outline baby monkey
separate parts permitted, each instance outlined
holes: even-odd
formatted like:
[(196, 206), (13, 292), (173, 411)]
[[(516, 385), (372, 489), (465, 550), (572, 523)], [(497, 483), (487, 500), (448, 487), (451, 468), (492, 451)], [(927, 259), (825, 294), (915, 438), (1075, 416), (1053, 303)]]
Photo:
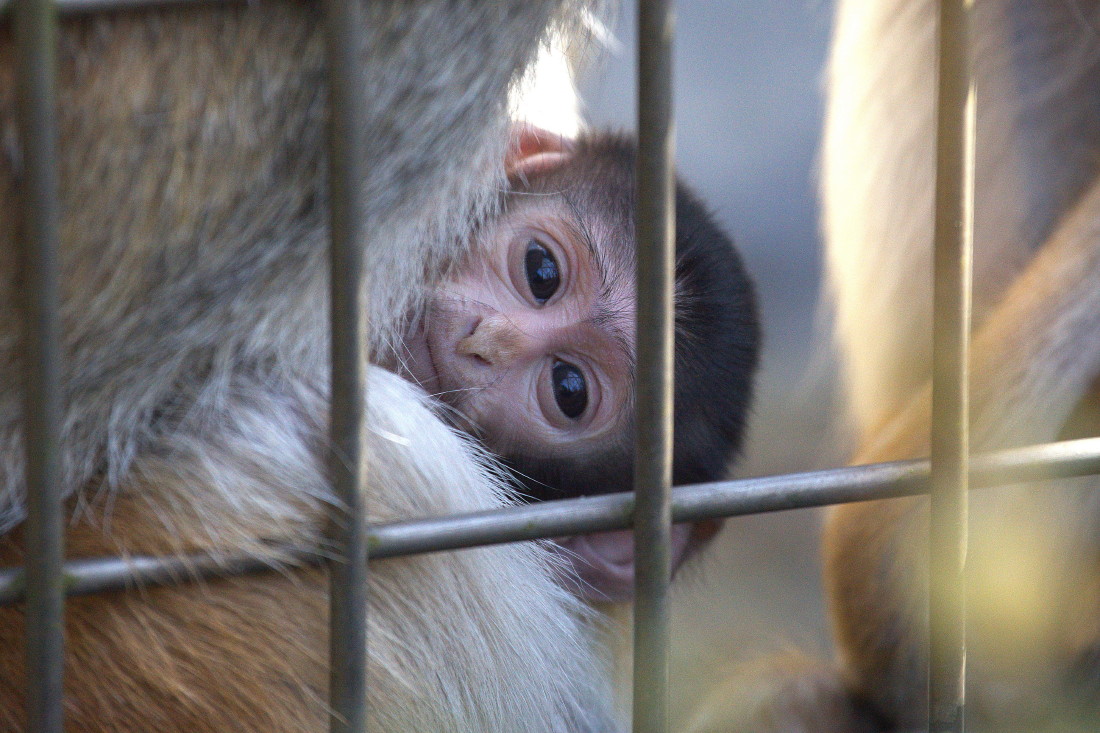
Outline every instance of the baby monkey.
[[(497, 216), (474, 230), (469, 257), (432, 291), (423, 316), (409, 328), (398, 369), (447, 406), (456, 426), (472, 434), (503, 460), (527, 496), (542, 500), (630, 490), (632, 486), (635, 341), (635, 143), (623, 134), (591, 133), (572, 141), (525, 125), (516, 125), (506, 165), (509, 183)], [(759, 329), (752, 286), (733, 243), (694, 194), (678, 182), (676, 200), (674, 483), (680, 484), (722, 479), (741, 443), (758, 355)], [(628, 598), (633, 585), (633, 547), (630, 532), (611, 532), (561, 540), (586, 591), (603, 600)], [(673, 527), (673, 567), (718, 529), (717, 521)]]

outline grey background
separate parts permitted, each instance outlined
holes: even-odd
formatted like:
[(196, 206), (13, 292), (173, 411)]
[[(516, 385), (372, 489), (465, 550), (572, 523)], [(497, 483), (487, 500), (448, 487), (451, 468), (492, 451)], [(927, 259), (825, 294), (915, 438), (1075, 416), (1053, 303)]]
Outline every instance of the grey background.
[[(736, 475), (763, 475), (839, 464), (841, 454), (833, 439), (831, 370), (815, 326), (817, 322), (820, 264), (816, 195), (816, 168), (823, 101), (822, 78), (833, 4), (825, 0), (681, 1), (678, 6), (674, 80), (677, 129), (677, 163), (680, 174), (702, 194), (737, 241), (756, 282), (766, 338), (750, 440)], [(692, 706), (748, 660), (792, 647), (827, 659), (828, 639), (821, 600), (817, 549), (820, 517), (814, 511), (802, 511), (730, 520), (705, 557), (681, 574), (674, 597), (673, 730), (679, 729)], [(598, 127), (635, 128), (635, 11), (626, 7), (615, 31), (621, 45), (582, 86), (587, 120)]]

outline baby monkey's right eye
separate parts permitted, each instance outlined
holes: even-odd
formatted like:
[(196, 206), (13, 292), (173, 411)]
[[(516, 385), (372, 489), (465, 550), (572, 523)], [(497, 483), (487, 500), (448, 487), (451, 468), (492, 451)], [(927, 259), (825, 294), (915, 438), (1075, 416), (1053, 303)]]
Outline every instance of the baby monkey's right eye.
[(540, 243), (533, 238), (528, 243), (525, 255), (525, 273), (532, 295), (539, 304), (543, 304), (554, 295), (560, 285), (560, 275), (558, 265), (552, 254)]

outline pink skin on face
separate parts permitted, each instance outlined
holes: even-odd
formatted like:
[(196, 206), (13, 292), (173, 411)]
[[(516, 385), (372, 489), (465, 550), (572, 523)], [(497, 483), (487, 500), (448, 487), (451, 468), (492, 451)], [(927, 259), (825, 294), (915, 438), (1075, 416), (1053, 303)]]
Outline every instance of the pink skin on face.
[[(569, 220), (569, 208), (557, 196), (523, 200), (479, 235), (477, 255), (436, 290), (424, 319), (423, 344), (414, 349), (428, 360), (428, 371), (414, 375), (424, 377), (424, 385), (476, 425), (491, 448), (500, 453), (535, 447), (541, 455), (572, 455), (597, 449), (600, 443), (617, 436), (630, 407), (634, 306), (629, 289), (632, 278), (609, 273), (610, 289), (606, 288), (593, 254)], [(532, 293), (525, 256), (533, 245), (552, 258), (557, 283), (549, 297), (541, 299)], [(583, 411), (569, 415), (556, 398), (554, 369), (563, 364), (583, 381)]]
[[(632, 407), (632, 361), (635, 307), (633, 271), (608, 254), (607, 240), (622, 236), (596, 221), (580, 222), (561, 194), (515, 197), (505, 213), (476, 234), (469, 260), (435, 290), (423, 318), (406, 337), (403, 371), (455, 411), (457, 425), (474, 431), (492, 451), (505, 455), (520, 452), (543, 456), (597, 455), (624, 432)], [(629, 599), (633, 585), (633, 542), (630, 532), (610, 532), (558, 540), (588, 596), (601, 600)], [(673, 532), (672, 556), (674, 568), (698, 542), (691, 525), (677, 525)], [(566, 155), (558, 149), (544, 151), (536, 143), (523, 149), (529, 166), (545, 166)], [(583, 385), (583, 400), (568, 390), (562, 399), (562, 384)]]

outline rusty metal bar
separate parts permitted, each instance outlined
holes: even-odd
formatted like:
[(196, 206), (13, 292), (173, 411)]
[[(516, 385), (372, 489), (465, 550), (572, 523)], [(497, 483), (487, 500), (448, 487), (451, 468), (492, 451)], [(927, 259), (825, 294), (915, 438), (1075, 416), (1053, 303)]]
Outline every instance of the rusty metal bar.
[(27, 519), (25, 525), (26, 575), (27, 726), (33, 733), (60, 733), (63, 727), (64, 615), (62, 511), (60, 481), (61, 375), (58, 254), (60, 215), (55, 89), (56, 67), (56, 12), (50, 0), (18, 0), (14, 9), (17, 67), (18, 121), (22, 158), (19, 186), (22, 196), (20, 247), (24, 325), (23, 346), (25, 385), (24, 411), (27, 497)]
[(637, 733), (662, 733), (668, 730), (669, 585), (670, 573), (673, 394), (673, 277), (675, 250), (674, 235), (674, 131), (672, 111), (672, 44), (674, 17), (671, 0), (642, 0), (639, 10), (637, 213), (637, 369), (634, 485), (635, 588), (633, 730)]
[[(54, 5), (59, 16), (66, 17), (108, 12), (175, 6), (194, 6), (223, 4), (228, 5), (236, 4), (241, 6), (249, 0), (55, 0)], [(10, 6), (14, 6), (18, 0), (0, 0), (0, 22)]]
[(973, 218), (974, 92), (969, 70), (967, 0), (943, 0), (940, 5), (935, 217), (932, 431), (931, 438), (929, 652), (929, 729), (934, 733), (962, 733), (965, 725), (965, 566), (967, 541), (969, 449), (968, 385), (971, 296), (971, 262)]
[[(373, 525), (367, 534), (371, 560), (624, 528), (631, 527), (635, 498), (628, 492), (448, 516)], [(672, 521), (681, 522), (789, 510), (928, 493), (930, 469), (928, 460), (911, 460), (811, 472), (674, 487), (671, 505)], [(177, 557), (111, 557), (71, 561), (64, 566), (66, 594), (82, 595), (130, 589), (139, 586), (171, 585), (262, 572), (289, 565), (314, 565), (324, 561), (315, 549), (275, 546), (270, 561), (251, 556), (231, 557), (201, 554)], [(971, 465), (971, 488), (987, 488), (1022, 482), (1070, 478), (1100, 474), (1100, 438), (1089, 438), (1007, 450), (973, 457)], [(0, 606), (12, 605), (25, 599), (25, 571), (14, 567), (0, 570)]]
[[(73, 560), (62, 567), (63, 586), (66, 596), (84, 596), (110, 592), (125, 591), (140, 587), (176, 586), (188, 583), (267, 572), (297, 565), (319, 565), (326, 560), (313, 549), (288, 548), (272, 548), (274, 559), (263, 559), (253, 556), (217, 556), (205, 553), (175, 556), (143, 556), (109, 557)], [(0, 606), (8, 606), (24, 601), (26, 588), (25, 575), (21, 568), (0, 569)]]
[(330, 565), (330, 730), (334, 733), (360, 733), (366, 730), (367, 650), (366, 643), (367, 581), (366, 521), (361, 488), (365, 468), (361, 437), (365, 395), (364, 310), (361, 306), (363, 265), (366, 158), (361, 146), (367, 123), (362, 64), (366, 62), (365, 21), (361, 0), (324, 0), (329, 89), (329, 174), (331, 217), (331, 381), (330, 434), (332, 447), (329, 463), (332, 485), (344, 511), (333, 521), (332, 534), (338, 556)]

